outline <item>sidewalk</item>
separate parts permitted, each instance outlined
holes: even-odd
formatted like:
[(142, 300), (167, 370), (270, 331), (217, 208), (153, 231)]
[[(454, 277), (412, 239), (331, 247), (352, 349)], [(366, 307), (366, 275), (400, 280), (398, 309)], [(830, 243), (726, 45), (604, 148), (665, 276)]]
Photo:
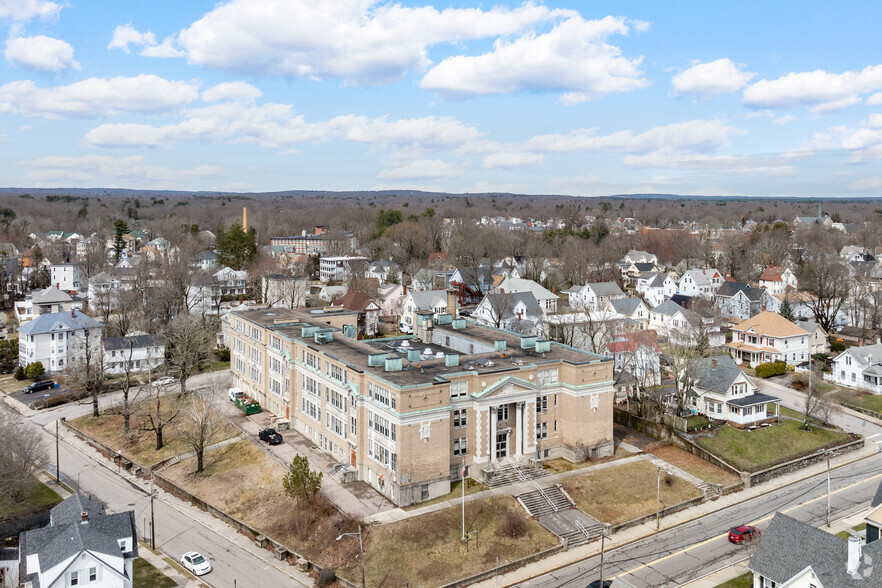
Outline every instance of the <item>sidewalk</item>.
[[(826, 472), (826, 464), (822, 462), (774, 479), (768, 482), (684, 510), (661, 519), (661, 530), (669, 529), (731, 506), (763, 495), (813, 476)], [(537, 576), (549, 573), (554, 570), (600, 554), (600, 545), (597, 541), (560, 553), (522, 567), (492, 580), (476, 584), (474, 586), (510, 586)], [(655, 530), (655, 522), (651, 521), (617, 533), (606, 540), (606, 549), (613, 549), (651, 536), (659, 532)], [(834, 469), (879, 453), (880, 447), (869, 441), (862, 449), (831, 459), (831, 467)], [(616, 464), (622, 460), (609, 463)], [(720, 578), (724, 581), (730, 578)], [(739, 575), (733, 573), (732, 577)]]
[[(183, 516), (225, 538), (264, 563), (267, 567), (271, 567), (288, 576), (300, 585), (312, 586), (315, 580), (308, 574), (301, 572), (286, 563), (276, 560), (271, 552), (256, 546), (253, 542), (240, 533), (234, 531), (230, 526), (208, 513), (198, 509), (156, 486), (155, 493), (157, 498), (178, 512)], [(100, 466), (106, 468), (143, 491), (145, 495), (149, 495), (150, 482), (133, 475), (124, 469), (120, 473), (117, 468), (94, 448), (63, 426), (59, 431), (59, 435), (65, 442), (93, 460)], [(151, 553), (145, 558), (165, 573), (168, 566), (160, 557)], [(45, 430), (55, 431), (54, 425), (47, 425)], [(201, 586), (202, 583), (190, 583), (183, 586)], [(150, 552), (147, 548), (138, 552)], [(151, 556), (158, 559), (157, 563)]]

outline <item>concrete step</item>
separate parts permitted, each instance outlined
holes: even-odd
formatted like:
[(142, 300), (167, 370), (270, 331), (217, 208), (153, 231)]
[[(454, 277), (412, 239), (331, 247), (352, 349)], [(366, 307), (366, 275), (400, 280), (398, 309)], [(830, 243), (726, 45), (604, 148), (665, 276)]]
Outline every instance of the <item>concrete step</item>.
[(517, 497), (519, 501), (530, 516), (538, 517), (543, 515), (570, 509), (574, 506), (571, 503), (557, 486), (551, 486), (546, 488), (521, 495)]

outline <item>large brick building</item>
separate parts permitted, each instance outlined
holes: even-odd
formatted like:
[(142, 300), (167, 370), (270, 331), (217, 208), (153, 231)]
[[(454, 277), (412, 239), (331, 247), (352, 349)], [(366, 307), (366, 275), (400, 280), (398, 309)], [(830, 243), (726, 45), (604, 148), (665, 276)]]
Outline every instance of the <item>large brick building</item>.
[(534, 460), (559, 457), (574, 461), (613, 453), (613, 361), (562, 345), (482, 326), (448, 315), (420, 317), (413, 336), (368, 340), (355, 339), (355, 313), (276, 309), (232, 312), (228, 326), (233, 384), (345, 465), (350, 479), (364, 480), (400, 506), (449, 493), (451, 481), (458, 479), (463, 464), (474, 478), (487, 478), (502, 466), (513, 463), (528, 465)]

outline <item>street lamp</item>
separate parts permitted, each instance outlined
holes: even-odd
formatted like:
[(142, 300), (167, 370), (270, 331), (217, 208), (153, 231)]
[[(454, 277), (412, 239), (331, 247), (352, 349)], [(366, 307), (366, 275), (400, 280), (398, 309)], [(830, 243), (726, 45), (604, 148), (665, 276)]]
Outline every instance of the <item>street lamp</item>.
[(838, 454), (835, 450), (829, 449), (820, 449), (816, 452), (819, 454), (823, 454), (826, 456), (827, 474), (827, 494), (826, 517), (826, 525), (829, 529), (830, 525), (831, 501), (831, 489), (830, 466), (830, 460), (831, 456), (837, 456)]
[(652, 460), (654, 461), (650, 462), (658, 468), (657, 493), (657, 503), (656, 526), (656, 530), (660, 530), (660, 513), (661, 509), (660, 494), (661, 472), (664, 471), (668, 474), (673, 476), (673, 473), (663, 468), (663, 462)]
[(359, 525), (359, 529), (357, 533), (343, 533), (336, 537), (336, 541), (340, 541), (344, 536), (357, 536), (359, 541), (360, 557), (361, 564), (362, 584), (362, 588), (366, 588), (364, 555), (362, 536), (362, 527), (363, 526)]

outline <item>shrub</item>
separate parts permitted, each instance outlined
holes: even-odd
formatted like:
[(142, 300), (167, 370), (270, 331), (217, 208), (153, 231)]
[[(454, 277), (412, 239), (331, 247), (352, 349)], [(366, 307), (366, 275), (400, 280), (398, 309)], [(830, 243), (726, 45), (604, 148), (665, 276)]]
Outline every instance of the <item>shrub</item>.
[(24, 369), (24, 374), (26, 378), (34, 379), (39, 377), (45, 374), (45, 370), (41, 362), (37, 361), (27, 365)]
[(229, 349), (224, 348), (217, 350), (216, 355), (218, 361), (230, 361), (231, 353)]
[(667, 473), (663, 479), (665, 486), (669, 488), (673, 486), (676, 480), (676, 476)]
[(786, 371), (787, 367), (785, 363), (778, 361), (780, 362), (764, 363), (759, 364), (755, 369), (757, 377), (766, 378), (778, 375), (783, 375)]
[(516, 511), (511, 510), (506, 512), (505, 520), (499, 529), (500, 535), (510, 538), (515, 539), (523, 537), (527, 531), (527, 523), (522, 514)]
[(25, 371), (23, 367), (19, 365), (15, 368), (13, 372), (13, 376), (16, 380), (21, 381), (25, 379), (26, 378), (25, 373)]
[(840, 353), (844, 351), (846, 347), (844, 343), (836, 339), (832, 338), (829, 341), (830, 349), (832, 353)]
[(316, 585), (319, 587), (327, 587), (332, 585), (337, 579), (335, 569), (325, 568), (320, 572), (318, 576)]

